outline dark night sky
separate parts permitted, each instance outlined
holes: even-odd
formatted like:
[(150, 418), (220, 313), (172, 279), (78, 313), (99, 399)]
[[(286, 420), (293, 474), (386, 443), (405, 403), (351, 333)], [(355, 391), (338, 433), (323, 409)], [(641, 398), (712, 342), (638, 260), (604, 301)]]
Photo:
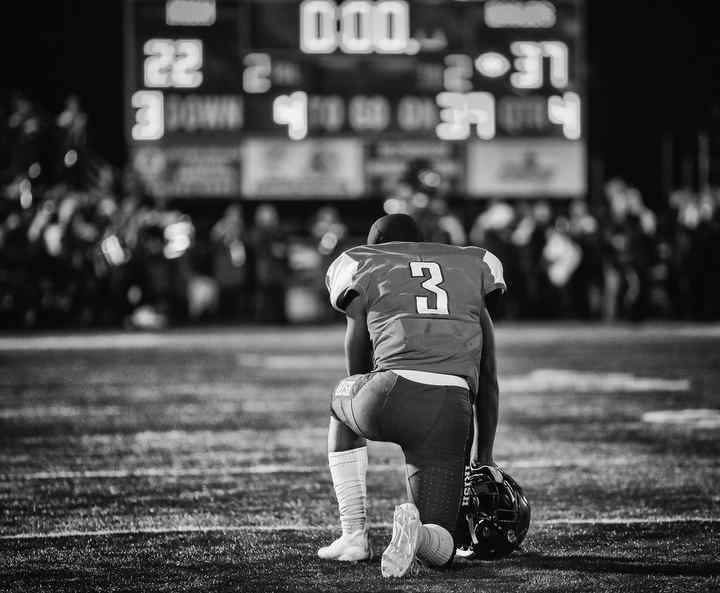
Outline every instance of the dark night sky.
[[(720, 103), (720, 81), (713, 81), (712, 70), (720, 71), (720, 37), (711, 32), (710, 2), (686, 0), (632, 0), (628, 2), (588, 0), (588, 100), (590, 153), (594, 160), (602, 163), (606, 175), (620, 175), (638, 185), (652, 203), (660, 188), (661, 140), (664, 133), (673, 135), (676, 161), (675, 180), (680, 179), (682, 155), (694, 156), (698, 129), (720, 131), (720, 114), (714, 104)], [(98, 151), (117, 164), (124, 161), (122, 51), (122, 0), (23, 0), (13, 3), (7, 23), (14, 23), (15, 38), (4, 38), (4, 66), (10, 69), (5, 90), (22, 89), (52, 112), (58, 112), (64, 96), (73, 90), (79, 94), (90, 117), (91, 136)]]

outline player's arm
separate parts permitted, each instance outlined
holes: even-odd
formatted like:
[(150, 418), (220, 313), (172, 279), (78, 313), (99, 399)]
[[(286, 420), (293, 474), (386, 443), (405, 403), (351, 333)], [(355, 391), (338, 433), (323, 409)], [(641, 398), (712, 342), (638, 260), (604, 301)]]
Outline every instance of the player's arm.
[(502, 295), (502, 290), (494, 290), (485, 296), (485, 306), (491, 318), (493, 317), (497, 318), (498, 313), (500, 308), (500, 302)]
[(372, 369), (372, 346), (367, 326), (365, 305), (362, 298), (353, 298), (345, 308), (347, 323), (345, 339), (345, 348), (346, 368), (348, 375), (369, 373)]
[(496, 363), (494, 330), (491, 318), (486, 308), (483, 308), (480, 319), (483, 335), (483, 344), (480, 367), (478, 391), (475, 401), (475, 434), (473, 446), (474, 462), (480, 465), (494, 465), (493, 449), (498, 420), (499, 392)]

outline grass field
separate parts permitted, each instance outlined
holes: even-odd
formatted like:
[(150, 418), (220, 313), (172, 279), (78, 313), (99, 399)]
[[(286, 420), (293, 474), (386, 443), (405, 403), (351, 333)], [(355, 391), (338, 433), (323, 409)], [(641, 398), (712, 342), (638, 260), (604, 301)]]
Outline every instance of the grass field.
[[(512, 592), (535, 591), (720, 591), (720, 420), (709, 412), (678, 418), (653, 411), (720, 408), (720, 327), (665, 326), (634, 329), (570, 326), (502, 326), (498, 329), (501, 411), (495, 458), (523, 485), (534, 509), (530, 532), (520, 552), (503, 561), (462, 563), (443, 573), (423, 569), (414, 577), (388, 582), (380, 577), (379, 562), (339, 565), (318, 560), (315, 549), (338, 535), (336, 509), (326, 464), (325, 443), (329, 389), (343, 373), (342, 328), (173, 332), (158, 334), (104, 334), (0, 338), (0, 591), (354, 591)], [(401, 452), (394, 445), (372, 444), (368, 480), (372, 542), (378, 553), (389, 539), (393, 506), (405, 499)]]

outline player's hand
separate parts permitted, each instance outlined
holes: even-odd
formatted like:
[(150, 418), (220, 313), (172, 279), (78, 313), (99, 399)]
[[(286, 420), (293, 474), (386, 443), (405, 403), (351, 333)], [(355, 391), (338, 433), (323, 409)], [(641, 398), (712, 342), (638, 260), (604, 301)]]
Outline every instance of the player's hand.
[(499, 467), (495, 463), (485, 464), (481, 464), (473, 460), (466, 469), (466, 475), (472, 475), (476, 473), (486, 473), (490, 475), (496, 483), (503, 483), (504, 479), (503, 475)]

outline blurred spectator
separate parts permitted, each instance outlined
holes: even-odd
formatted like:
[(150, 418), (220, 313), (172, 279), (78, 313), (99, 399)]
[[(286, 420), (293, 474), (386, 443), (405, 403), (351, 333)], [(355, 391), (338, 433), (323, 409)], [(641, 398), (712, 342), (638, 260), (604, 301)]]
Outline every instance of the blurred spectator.
[(66, 100), (64, 110), (61, 112), (56, 121), (58, 127), (61, 132), (61, 148), (67, 150), (71, 149), (84, 150), (86, 146), (86, 135), (87, 117), (85, 113), (81, 110), (79, 98), (75, 95), (71, 93)]
[(555, 293), (547, 273), (547, 263), (542, 257), (552, 223), (552, 210), (546, 201), (539, 200), (531, 203), (522, 204), (519, 220), (510, 237), (515, 255), (513, 259), (512, 251), (507, 257), (511, 260), (517, 259), (517, 276), (505, 275), (509, 278), (520, 278), (520, 286), (522, 302), (517, 304), (517, 314), (537, 318), (551, 317), (558, 307), (554, 299)]
[[(80, 185), (88, 169), (87, 140), (87, 115), (81, 110), (79, 98), (75, 95), (70, 95), (66, 100), (64, 109), (56, 119), (56, 123), (59, 139), (58, 144), (59, 152), (56, 162), (59, 170), (57, 174), (71, 180), (74, 185)], [(64, 167), (66, 171), (62, 171)]]
[(8, 173), (11, 178), (22, 176), (38, 177), (41, 172), (44, 149), (42, 136), (46, 123), (31, 102), (22, 93), (15, 93), (11, 99), (11, 108), (6, 124), (6, 131), (3, 135), (7, 135), (9, 147), (10, 160)]
[(287, 236), (280, 226), (277, 209), (269, 204), (262, 204), (257, 208), (254, 218), (255, 225), (249, 236), (249, 242), (252, 252), (255, 273), (254, 318), (257, 322), (281, 324), (286, 323), (285, 303), (285, 295), (288, 279), (287, 248)]
[(311, 225), (311, 233), (313, 238), (316, 242), (318, 251), (328, 265), (334, 258), (342, 252), (345, 246), (348, 232), (347, 226), (341, 221), (340, 214), (337, 208), (327, 206), (318, 210)]
[(238, 204), (232, 204), (226, 209), (223, 215), (212, 228), (210, 235), (213, 258), (213, 275), (218, 284), (219, 292), (219, 313), (222, 318), (236, 320), (247, 319), (252, 309), (252, 302), (251, 298), (247, 239), (242, 209)]
[(569, 220), (560, 216), (546, 233), (546, 241), (542, 254), (549, 283), (551, 287), (548, 291), (549, 298), (547, 304), (548, 309), (553, 316), (560, 316), (563, 312), (571, 310), (572, 303), (570, 285), (570, 280), (576, 272), (582, 259), (582, 252), (579, 246), (571, 237)]
[(673, 314), (681, 318), (708, 319), (718, 319), (720, 315), (720, 284), (710, 270), (717, 270), (720, 263), (720, 191), (715, 189), (696, 194), (686, 188), (675, 192), (671, 195), (666, 232), (669, 242), (664, 244), (668, 269), (668, 284), (673, 305)]
[[(406, 170), (395, 196), (389, 201), (392, 212), (407, 212), (415, 219), (426, 241), (437, 242), (459, 245), (467, 245), (467, 235), (463, 224), (460, 218), (450, 211), (446, 196), (448, 188), (447, 182), (428, 159), (418, 158), (410, 161), (407, 165)], [(406, 204), (400, 205), (403, 200)]]
[(425, 239), (429, 241), (439, 242), (461, 246), (467, 244), (467, 236), (462, 222), (459, 217), (450, 211), (447, 201), (440, 197), (435, 197), (427, 201), (427, 205), (412, 212), (412, 216), (416, 219)]
[(572, 313), (581, 318), (596, 318), (600, 316), (602, 301), (602, 282), (603, 274), (599, 227), (596, 217), (590, 212), (586, 201), (577, 199), (571, 203), (569, 209), (569, 234), (580, 249), (581, 257), (576, 270), (571, 276), (569, 285)]
[(320, 261), (313, 283), (315, 287), (316, 298), (322, 304), (321, 309), (320, 320), (327, 321), (336, 318), (326, 296), (325, 275), (328, 268), (334, 259), (348, 247), (348, 229), (341, 219), (337, 208), (326, 206), (318, 210), (311, 224), (311, 233)]
[(655, 230), (655, 218), (651, 211), (646, 208), (638, 191), (617, 178), (606, 183), (607, 214), (603, 226), (604, 283), (603, 316), (606, 321), (613, 321), (619, 318), (641, 320), (647, 315), (646, 288), (648, 271), (652, 254), (652, 240)]
[(470, 230), (469, 237), (470, 244), (487, 249), (497, 256), (503, 263), (506, 278), (512, 278), (515, 285), (514, 291), (509, 291), (499, 302), (499, 315), (514, 317), (520, 316), (518, 296), (525, 293), (522, 284), (522, 277), (518, 268), (518, 260), (516, 248), (512, 241), (512, 237), (517, 215), (514, 208), (505, 202), (495, 202), (490, 204), (488, 208), (477, 216)]
[(137, 238), (137, 243), (130, 261), (132, 271), (131, 276), (134, 281), (130, 289), (134, 295), (134, 304), (152, 312), (165, 320), (163, 326), (169, 319), (182, 321), (188, 317), (187, 288), (191, 276), (187, 258), (183, 258), (192, 244), (194, 231), (191, 220), (179, 212), (170, 210), (158, 205), (147, 207), (143, 213)]

